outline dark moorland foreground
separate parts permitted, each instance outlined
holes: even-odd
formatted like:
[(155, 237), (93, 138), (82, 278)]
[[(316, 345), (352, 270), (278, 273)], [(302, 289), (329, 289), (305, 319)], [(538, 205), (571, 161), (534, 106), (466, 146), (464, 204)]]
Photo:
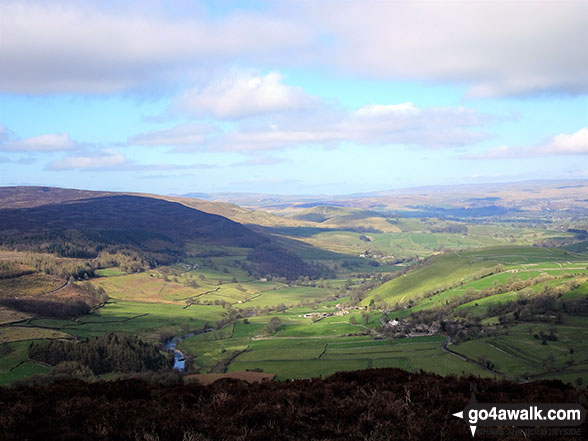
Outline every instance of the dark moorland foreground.
[[(545, 381), (523, 384), (470, 377), (441, 376), (422, 373), (415, 374), (397, 369), (373, 369), (373, 370), (338, 373), (327, 378), (250, 384), (236, 380), (222, 380), (209, 385), (151, 385), (139, 379), (89, 383), (77, 380), (62, 380), (45, 386), (0, 388), (0, 438), (7, 441), (25, 440), (164, 440), (168, 441), (261, 440), (449, 440), (470, 439), (469, 429), (465, 422), (451, 415), (465, 408), (473, 389), (479, 402), (574, 403), (586, 401), (583, 392), (557, 381)], [(483, 436), (484, 440), (546, 439), (526, 435), (523, 427), (519, 435), (502, 437)], [(580, 428), (585, 438), (588, 428), (586, 421)], [(550, 439), (578, 439), (567, 437), (550, 437)]]

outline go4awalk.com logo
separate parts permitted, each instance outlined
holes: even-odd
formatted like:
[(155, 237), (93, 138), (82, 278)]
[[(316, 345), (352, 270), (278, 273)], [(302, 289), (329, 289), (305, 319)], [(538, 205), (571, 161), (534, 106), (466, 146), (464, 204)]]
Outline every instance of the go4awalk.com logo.
[(454, 413), (453, 416), (463, 419), (470, 427), (471, 433), (475, 435), (477, 427), (500, 426), (515, 426), (576, 427), (581, 425), (585, 421), (586, 411), (584, 407), (575, 403), (539, 403), (535, 404), (517, 403), (478, 403), (473, 393), (469, 404), (461, 411)]

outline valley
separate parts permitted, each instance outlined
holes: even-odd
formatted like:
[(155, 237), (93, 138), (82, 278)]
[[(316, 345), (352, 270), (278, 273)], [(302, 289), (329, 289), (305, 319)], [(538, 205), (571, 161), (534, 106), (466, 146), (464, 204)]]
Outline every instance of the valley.
[[(139, 196), (83, 193), (84, 200), (59, 189), (46, 206), (37, 199), (26, 208), (14, 208), (14, 189), (0, 212), (2, 227), (0, 261), (0, 384), (37, 381), (59, 375), (56, 366), (31, 358), (29, 344), (53, 339), (76, 342), (115, 333), (137, 336), (165, 353), (165, 344), (173, 337), (185, 358), (183, 372), (187, 380), (194, 374), (264, 373), (281, 380), (327, 376), (340, 371), (390, 367), (448, 375), (505, 378), (519, 382), (555, 378), (583, 388), (588, 382), (588, 360), (585, 334), (588, 327), (588, 256), (584, 223), (572, 217), (555, 216), (548, 223), (532, 217), (525, 224), (497, 216), (472, 219), (388, 216), (384, 213), (353, 208), (314, 207), (288, 217), (255, 214), (265, 222), (244, 227), (217, 214), (210, 215), (189, 206), (215, 206), (215, 202), (191, 203)], [(89, 379), (112, 379), (129, 374), (121, 372), (91, 373)], [(27, 201), (43, 195), (34, 190)], [(271, 218), (285, 219), (271, 225)], [(52, 222), (43, 222), (50, 213)]]

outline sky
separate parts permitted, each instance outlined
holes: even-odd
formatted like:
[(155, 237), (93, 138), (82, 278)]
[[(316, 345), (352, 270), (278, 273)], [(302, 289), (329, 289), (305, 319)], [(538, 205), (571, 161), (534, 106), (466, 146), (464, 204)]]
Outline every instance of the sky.
[(290, 194), (345, 194), (418, 186), (520, 181), (534, 179), (588, 179), (588, 1), (511, 0), (445, 1), (370, 1), (200, 1), (188, 0), (23, 1), (0, 0), (0, 185), (30, 185), (167, 194), (234, 192)]

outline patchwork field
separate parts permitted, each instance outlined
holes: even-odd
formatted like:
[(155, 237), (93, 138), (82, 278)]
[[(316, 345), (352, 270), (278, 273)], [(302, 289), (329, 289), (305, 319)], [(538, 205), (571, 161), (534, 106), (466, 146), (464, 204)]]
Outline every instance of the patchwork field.
[(12, 296), (16, 295), (29, 296), (34, 296), (50, 292), (56, 290), (65, 284), (65, 280), (54, 276), (36, 273), (34, 274), (28, 274), (13, 278), (0, 279), (0, 296)]
[[(542, 275), (587, 274), (588, 263), (584, 255), (578, 255), (561, 250), (533, 247), (506, 248), (500, 247), (478, 250), (471, 250), (433, 256), (426, 265), (407, 274), (390, 281), (371, 291), (369, 296), (364, 299), (362, 304), (367, 305), (373, 299), (380, 299), (390, 304), (421, 300), (428, 291), (437, 290), (438, 294), (431, 296), (423, 303), (417, 305), (415, 310), (429, 308), (441, 305), (451, 298), (465, 293), (468, 289), (480, 291), (508, 281), (517, 279), (524, 280)], [(498, 265), (502, 266), (499, 274), (485, 275)]]
[(223, 308), (219, 306), (206, 306), (194, 305), (189, 308), (184, 308), (179, 305), (160, 303), (144, 303), (125, 301), (111, 301), (94, 313), (80, 317), (76, 320), (63, 320), (44, 318), (33, 319), (29, 323), (21, 325), (17, 329), (29, 327), (41, 326), (48, 329), (61, 330), (69, 334), (82, 337), (95, 336), (110, 332), (134, 333), (151, 340), (157, 340), (160, 335), (170, 333), (179, 335), (199, 329), (208, 324), (212, 324), (222, 317)]
[[(507, 329), (509, 334), (469, 341), (450, 347), (454, 350), (476, 361), (482, 357), (492, 361), (496, 365), (494, 369), (515, 380), (522, 378), (559, 378), (560, 375), (574, 382), (580, 377), (584, 385), (588, 380), (588, 317), (567, 317), (563, 324), (552, 325), (534, 323), (517, 325)], [(556, 336), (558, 340), (548, 340), (544, 343), (537, 336), (542, 332), (546, 335), (552, 334)]]
[(478, 366), (465, 362), (450, 354), (444, 353), (439, 349), (444, 337), (426, 337), (409, 339), (392, 342), (363, 337), (334, 337), (308, 340), (303, 338), (287, 339), (279, 338), (251, 342), (248, 346), (249, 351), (238, 356), (229, 366), (229, 371), (258, 369), (276, 374), (277, 379), (304, 378), (329, 375), (336, 371), (388, 367), (396, 367), (411, 371), (421, 370), (445, 374), (466, 375), (471, 373), (481, 376), (493, 376), (493, 374), (484, 370)]
[(28, 377), (32, 375), (46, 373), (50, 370), (50, 368), (28, 360), (28, 347), (31, 341), (16, 341), (8, 344), (10, 348), (10, 352), (0, 357), (0, 386), (9, 384), (16, 380)]

